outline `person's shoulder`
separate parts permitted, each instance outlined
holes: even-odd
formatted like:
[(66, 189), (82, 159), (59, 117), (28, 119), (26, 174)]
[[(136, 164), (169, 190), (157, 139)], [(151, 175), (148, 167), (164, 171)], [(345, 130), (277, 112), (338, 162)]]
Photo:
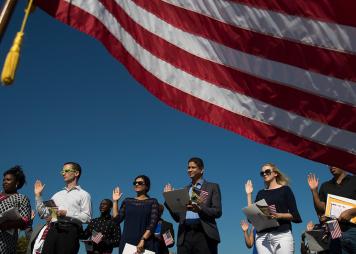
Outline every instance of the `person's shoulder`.
[(79, 186), (78, 185), (78, 189), (80, 193), (84, 196), (91, 198), (91, 197), (90, 193), (85, 190)]
[(27, 195), (20, 193), (15, 194), (19, 196), (18, 197), (25, 199), (29, 199)]
[(219, 184), (214, 182), (209, 182), (211, 181), (204, 180), (204, 183), (208, 186), (220, 187), (219, 186)]
[(326, 187), (333, 184), (334, 180), (332, 179), (330, 179), (324, 182), (320, 185), (320, 190), (322, 190)]
[(356, 182), (356, 175), (347, 175), (347, 176), (352, 182)]
[(158, 200), (156, 198), (150, 197), (146, 200), (149, 202), (154, 203), (158, 203)]

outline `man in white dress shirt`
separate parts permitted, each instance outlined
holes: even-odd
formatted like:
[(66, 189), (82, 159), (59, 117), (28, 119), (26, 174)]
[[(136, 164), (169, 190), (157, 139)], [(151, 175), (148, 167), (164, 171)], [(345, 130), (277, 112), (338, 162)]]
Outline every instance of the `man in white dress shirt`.
[(68, 162), (63, 165), (61, 173), (64, 179), (66, 185), (64, 189), (54, 194), (51, 199), (55, 204), (57, 210), (53, 213), (53, 209), (49, 209), (44, 203), (41, 195), (45, 185), (41, 181), (37, 180), (35, 184), (34, 189), (36, 200), (36, 208), (42, 219), (51, 216), (51, 221), (48, 232), (44, 237), (45, 239), (41, 253), (52, 254), (52, 253), (61, 254), (74, 254), (79, 252), (79, 237), (82, 230), (82, 223), (88, 223), (91, 218), (91, 198), (89, 194), (78, 185), (78, 181), (81, 175), (81, 168), (79, 164), (74, 162)]

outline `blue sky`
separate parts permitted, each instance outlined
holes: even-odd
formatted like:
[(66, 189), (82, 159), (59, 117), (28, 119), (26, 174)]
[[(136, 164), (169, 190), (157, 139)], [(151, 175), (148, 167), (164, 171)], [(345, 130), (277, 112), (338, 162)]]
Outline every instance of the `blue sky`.
[[(307, 172), (315, 172), (322, 182), (329, 179), (330, 175), (326, 166), (250, 141), (233, 133), (198, 120), (165, 105), (149, 93), (129, 75), (125, 68), (111, 56), (99, 42), (86, 35), (58, 22), (38, 9), (30, 17), (22, 50), (20, 63), (14, 84), (9, 87), (0, 87), (0, 167), (3, 171), (16, 164), (22, 165), (26, 173), (27, 183), (21, 191), (29, 196), (34, 206), (33, 186), (35, 179), (41, 179), (46, 185), (43, 197), (48, 198), (63, 186), (63, 180), (59, 173), (64, 162), (69, 161), (78, 161), (84, 170), (79, 184), (92, 195), (94, 217), (98, 216), (98, 206), (101, 199), (111, 197), (112, 188), (118, 184), (126, 197), (133, 196), (132, 181), (136, 175), (145, 174), (151, 178), (152, 185), (150, 194), (161, 202), (164, 183), (170, 182), (176, 188), (185, 186), (189, 181), (186, 172), (186, 161), (193, 156), (203, 157), (206, 165), (206, 179), (220, 184), (222, 194), (223, 216), (217, 221), (221, 235), (220, 253), (226, 254), (237, 253), (251, 253), (244, 245), (239, 222), (244, 217), (241, 210), (246, 204), (244, 189), (244, 182), (248, 179), (252, 179), (255, 189), (254, 194), (264, 186), (258, 174), (262, 163), (275, 162), (291, 179), (291, 186), (295, 194), (303, 223), (293, 225), (297, 253), (299, 252), (300, 234), (309, 220), (315, 220), (312, 198), (306, 182)], [(20, 1), (18, 6), (5, 36), (0, 45), (0, 59), (3, 60), (11, 45), (13, 39), (21, 24), (24, 1)], [(163, 217), (172, 221), (166, 212)]]

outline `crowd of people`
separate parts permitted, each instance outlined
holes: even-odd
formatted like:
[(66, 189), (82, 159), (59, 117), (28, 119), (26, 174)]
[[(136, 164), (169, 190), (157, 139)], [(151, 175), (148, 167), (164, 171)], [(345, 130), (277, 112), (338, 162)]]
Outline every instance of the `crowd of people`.
[[(27, 250), (27, 254), (70, 254), (78, 253), (81, 240), (85, 243), (87, 253), (112, 253), (115, 247), (119, 247), (119, 254), (123, 253), (128, 244), (134, 247), (136, 253), (142, 253), (146, 250), (152, 251), (157, 254), (169, 254), (169, 248), (177, 245), (178, 254), (214, 254), (218, 252), (217, 248), (220, 238), (215, 219), (222, 215), (219, 184), (208, 182), (203, 178), (204, 168), (204, 163), (202, 159), (195, 157), (189, 160), (187, 171), (191, 181), (185, 188), (192, 200), (186, 205), (185, 212), (178, 213), (170, 208), (167, 204), (159, 204), (157, 199), (149, 196), (150, 184), (150, 178), (145, 175), (140, 175), (134, 178), (133, 187), (136, 195), (130, 198), (126, 198), (119, 203), (122, 193), (118, 186), (113, 189), (112, 199), (103, 199), (99, 205), (100, 217), (92, 218), (91, 195), (78, 184), (83, 170), (78, 163), (72, 162), (64, 163), (61, 173), (64, 179), (65, 187), (53, 195), (50, 200), (43, 200), (42, 195), (46, 185), (39, 180), (34, 183), (35, 208), (32, 212), (29, 198), (18, 192), (25, 183), (25, 176), (20, 166), (16, 166), (6, 171), (3, 175), (3, 190), (0, 195), (0, 214), (3, 219), (0, 223), (0, 253), (10, 254), (15, 253), (19, 230), (26, 230), (29, 241)], [(178, 234), (176, 243), (173, 224), (161, 218), (165, 207), (166, 207), (174, 220), (179, 223)], [(36, 212), (44, 222), (32, 228), (32, 222)], [(163, 187), (165, 192), (172, 191), (173, 187), (169, 184)], [(122, 232), (120, 225), (123, 224)]]
[[(207, 181), (204, 177), (204, 163), (201, 158), (193, 157), (187, 162), (187, 172), (191, 182), (184, 187), (190, 200), (182, 211), (173, 210), (167, 203), (159, 204), (156, 198), (148, 196), (151, 184), (149, 176), (141, 175), (134, 178), (133, 187), (136, 194), (121, 201), (122, 193), (119, 186), (113, 188), (112, 199), (103, 199), (99, 206), (100, 214), (99, 218), (92, 218), (91, 195), (78, 185), (83, 168), (76, 162), (65, 162), (61, 172), (66, 187), (53, 195), (50, 200), (43, 200), (42, 195), (46, 185), (38, 179), (34, 185), (35, 208), (32, 212), (29, 198), (18, 192), (26, 181), (22, 168), (16, 165), (3, 173), (3, 190), (0, 194), (0, 253), (16, 253), (16, 246), (19, 230), (26, 230), (29, 241), (27, 253), (31, 254), (65, 254), (78, 253), (81, 240), (85, 243), (87, 253), (112, 253), (114, 248), (118, 247), (121, 254), (129, 244), (135, 248), (136, 253), (143, 253), (146, 249), (157, 254), (170, 254), (169, 249), (176, 244), (178, 254), (217, 254), (220, 237), (216, 220), (222, 216), (221, 194), (219, 184)], [(253, 253), (266, 254), (287, 254), (296, 252), (292, 230), (292, 223), (302, 223), (293, 192), (288, 184), (289, 180), (277, 166), (271, 163), (262, 165), (260, 173), (265, 186), (257, 194), (253, 202), (253, 183), (249, 179), (245, 185), (248, 207), (262, 200), (268, 205), (268, 218), (278, 222), (275, 226), (256, 230), (250, 221), (242, 221), (241, 226), (247, 248), (254, 248)], [(336, 221), (341, 233), (338, 237), (330, 237), (330, 227), (325, 227), (331, 220), (325, 216), (328, 193), (352, 200), (356, 200), (356, 177), (336, 167), (330, 166), (330, 171), (333, 177), (319, 187), (319, 179), (312, 173), (306, 177), (312, 196), (316, 213), (319, 219), (319, 223), (308, 222), (306, 233), (318, 229), (322, 230), (325, 249), (321, 253), (356, 253), (356, 225), (350, 221), (356, 214), (356, 208), (352, 207), (341, 212)], [(174, 221), (178, 223), (178, 232), (175, 238), (173, 224), (162, 219), (165, 206)], [(36, 212), (44, 222), (32, 228), (32, 222)], [(305, 253), (314, 253), (303, 240), (300, 252)], [(173, 185), (165, 184), (163, 191), (170, 192), (174, 190)]]
[[(319, 189), (319, 180), (315, 174), (309, 174), (307, 177), (307, 183), (311, 191), (313, 199), (315, 211), (319, 219), (319, 224), (309, 222), (306, 227), (306, 232), (302, 234), (302, 241), (300, 249), (300, 253), (321, 253), (344, 254), (356, 254), (356, 224), (350, 220), (356, 216), (356, 206), (354, 205), (342, 210), (337, 218), (329, 218), (325, 216), (327, 198), (329, 194), (348, 199), (355, 203), (356, 201), (356, 176), (347, 174), (344, 170), (333, 166), (329, 166), (332, 179), (322, 184)], [(258, 231), (246, 220), (241, 221), (241, 227), (245, 241), (246, 246), (253, 249), (253, 253), (266, 254), (291, 254), (297, 252), (295, 248), (291, 222), (297, 223), (301, 223), (302, 221), (298, 211), (295, 198), (291, 189), (288, 185), (288, 179), (273, 163), (267, 163), (261, 167), (260, 174), (264, 182), (265, 188), (259, 191), (256, 196), (255, 201), (265, 200), (268, 205), (268, 216), (272, 219), (277, 219), (278, 226), (265, 229)], [(312, 250), (305, 240), (305, 234), (314, 230), (320, 232), (320, 237), (315, 236), (315, 240), (320, 251)], [(245, 185), (248, 206), (252, 205), (252, 201), (253, 185), (251, 180), (248, 180)], [(332, 220), (332, 227), (327, 225)]]

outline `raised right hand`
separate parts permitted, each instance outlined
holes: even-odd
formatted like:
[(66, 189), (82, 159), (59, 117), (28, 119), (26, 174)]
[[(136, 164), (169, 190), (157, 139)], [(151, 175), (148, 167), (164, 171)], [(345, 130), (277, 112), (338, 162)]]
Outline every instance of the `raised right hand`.
[(308, 173), (308, 184), (311, 190), (313, 191), (318, 189), (318, 187), (319, 179), (317, 178), (315, 174), (310, 173), (309, 175)]
[(251, 180), (248, 180), (245, 185), (245, 188), (246, 194), (252, 194), (253, 190), (253, 185)]
[(165, 185), (164, 188), (164, 192), (167, 192), (175, 190), (174, 189), (170, 183), (169, 183)]
[(36, 180), (35, 184), (34, 185), (34, 192), (35, 196), (41, 196), (43, 190), (45, 186), (40, 180)]
[(241, 227), (244, 233), (245, 232), (248, 230), (249, 226), (249, 224), (244, 220), (243, 219), (240, 223)]
[(119, 187), (117, 187), (119, 186), (115, 187), (112, 194), (112, 198), (114, 202), (119, 200), (121, 198), (122, 194), (122, 192), (121, 192)]

